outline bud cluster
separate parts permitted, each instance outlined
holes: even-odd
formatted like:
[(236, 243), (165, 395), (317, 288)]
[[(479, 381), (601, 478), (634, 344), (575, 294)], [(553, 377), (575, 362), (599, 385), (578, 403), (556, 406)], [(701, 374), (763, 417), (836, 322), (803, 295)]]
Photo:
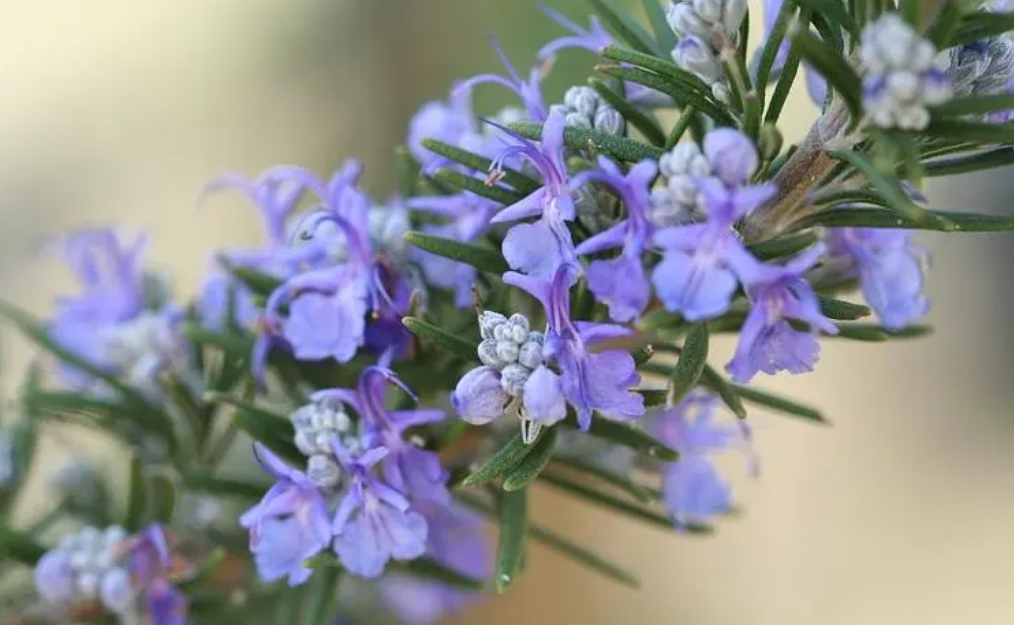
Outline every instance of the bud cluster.
[(673, 226), (701, 220), (706, 214), (703, 198), (699, 189), (698, 180), (713, 176), (713, 170), (711, 162), (694, 141), (682, 141), (669, 152), (663, 154), (659, 161), (660, 186), (656, 186), (651, 192), (650, 205), (650, 217), (655, 224), (661, 227)]
[(40, 595), (48, 602), (60, 605), (69, 605), (81, 602), (99, 601), (111, 612), (121, 614), (133, 608), (133, 601), (129, 571), (120, 563), (124, 554), (123, 544), (129, 535), (123, 528), (116, 526), (109, 527), (103, 531), (91, 526), (87, 526), (75, 534), (66, 535), (57, 548), (50, 551), (41, 559), (36, 571), (36, 582)]
[(482, 340), (478, 348), (478, 354), (481, 362), (501, 372), (500, 383), (503, 390), (512, 396), (518, 397), (532, 372), (542, 364), (543, 333), (531, 331), (528, 319), (522, 314), (513, 314), (509, 319), (503, 315), (495, 312), (484, 311), (479, 318), (480, 332)]
[(865, 72), (863, 88), (863, 108), (874, 124), (884, 128), (896, 127), (905, 130), (922, 130), (928, 125), (930, 117), (927, 107), (943, 103), (952, 97), (952, 89), (947, 77), (934, 63), (937, 54), (933, 44), (919, 36), (898, 14), (888, 13), (866, 27), (862, 33), (860, 56)]
[(732, 48), (747, 11), (746, 0), (684, 0), (671, 3), (667, 13), (668, 25), (681, 39), (672, 52), (673, 61), (683, 69), (696, 75), (710, 87), (715, 98), (720, 102), (729, 103), (731, 95), (721, 60), (722, 51)]
[(342, 472), (333, 451), (331, 443), (332, 436), (337, 436), (346, 448), (353, 449), (358, 447), (355, 424), (346, 412), (343, 404), (337, 401), (328, 399), (302, 406), (291, 415), (290, 419), (295, 429), (295, 443), (298, 449), (308, 457), (306, 473), (309, 478), (325, 489), (337, 488), (340, 484)]
[(624, 133), (625, 121), (621, 114), (602, 99), (594, 89), (584, 86), (573, 86), (566, 91), (563, 104), (553, 105), (552, 109), (560, 110), (565, 116), (565, 123), (567, 127), (587, 129), (614, 135), (620, 135)]

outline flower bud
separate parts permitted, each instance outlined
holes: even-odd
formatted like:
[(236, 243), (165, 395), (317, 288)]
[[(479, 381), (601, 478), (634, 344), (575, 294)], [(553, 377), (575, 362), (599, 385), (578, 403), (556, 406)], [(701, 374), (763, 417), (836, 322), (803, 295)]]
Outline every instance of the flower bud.
[(64, 604), (72, 602), (76, 594), (75, 575), (67, 554), (61, 550), (55, 550), (45, 554), (37, 563), (34, 572), (34, 576), (36, 591), (44, 601), (54, 604)]
[(337, 462), (333, 456), (329, 454), (317, 454), (309, 458), (307, 465), (307, 476), (322, 488), (329, 489), (337, 487), (341, 480), (341, 470)]
[(499, 360), (506, 364), (517, 362), (519, 355), (519, 347), (518, 343), (511, 341), (505, 341), (496, 343), (496, 354)]
[(714, 174), (725, 184), (730, 187), (736, 187), (746, 184), (758, 168), (758, 155), (752, 140), (740, 131), (730, 128), (717, 128), (707, 133), (704, 139), (703, 151), (714, 170)]
[(452, 405), (463, 420), (474, 425), (482, 425), (488, 423), (501, 415), (509, 399), (501, 384), (501, 374), (494, 368), (487, 366), (481, 366), (473, 369), (464, 375), (459, 381), (450, 399)]
[(490, 311), (483, 311), (479, 316), (479, 322), (480, 334), (482, 339), (495, 339), (494, 333), (495, 328), (507, 322), (507, 318), (502, 314)]
[(604, 105), (599, 107), (595, 115), (593, 123), (594, 129), (599, 132), (615, 135), (621, 135), (625, 127), (625, 121), (622, 115), (616, 109)]
[(494, 339), (485, 339), (478, 345), (478, 355), (481, 362), (486, 365), (499, 369), (506, 363), (498, 356), (497, 349), (499, 342)]
[(711, 85), (717, 81), (724, 80), (724, 70), (721, 63), (713, 51), (710, 45), (697, 36), (688, 36), (679, 41), (672, 51), (672, 57), (676, 65), (700, 77), (706, 84)]
[(564, 103), (566, 107), (578, 113), (587, 118), (592, 118), (600, 104), (600, 98), (593, 88), (585, 86), (575, 86), (568, 89), (564, 96)]
[(517, 396), (521, 395), (524, 385), (532, 371), (520, 364), (514, 363), (506, 366), (501, 372), (501, 388), (510, 395)]
[(134, 607), (134, 590), (131, 585), (129, 573), (121, 568), (113, 568), (102, 576), (100, 588), (100, 595), (103, 605), (110, 611), (118, 614), (126, 612)]
[(535, 369), (542, 364), (542, 346), (541, 341), (535, 341), (531, 340), (522, 345), (519, 353), (518, 362), (529, 369)]
[(568, 112), (565, 117), (565, 127), (576, 128), (591, 130), (593, 126), (593, 120), (589, 117), (577, 112)]

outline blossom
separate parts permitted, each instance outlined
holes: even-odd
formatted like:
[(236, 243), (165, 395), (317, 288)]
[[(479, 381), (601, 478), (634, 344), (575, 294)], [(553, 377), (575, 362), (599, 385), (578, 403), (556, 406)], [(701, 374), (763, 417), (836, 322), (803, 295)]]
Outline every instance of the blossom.
[(566, 126), (594, 130), (607, 134), (619, 135), (623, 134), (625, 127), (625, 120), (619, 112), (601, 98), (594, 89), (584, 86), (576, 86), (568, 89), (564, 96), (564, 103), (551, 105), (551, 110), (559, 110), (565, 117)]
[(537, 299), (545, 310), (547, 321), (543, 352), (544, 360), (555, 359), (560, 371), (556, 373), (543, 364), (528, 378), (523, 391), (523, 404), (527, 419), (539, 425), (551, 425), (566, 416), (561, 409), (563, 398), (575, 408), (579, 425), (585, 430), (590, 427), (592, 411), (597, 411), (605, 418), (616, 420), (629, 420), (644, 414), (643, 398), (630, 389), (640, 382), (632, 356), (628, 352), (620, 350), (589, 351), (589, 345), (608, 339), (626, 335), (628, 331), (620, 326), (588, 322), (576, 322), (570, 319), (569, 287), (571, 280), (567, 268), (560, 268), (551, 282), (514, 272), (505, 273), (503, 282), (522, 289)]
[(627, 217), (606, 230), (583, 241), (576, 249), (577, 254), (591, 254), (622, 246), (621, 255), (615, 259), (591, 261), (587, 271), (588, 287), (597, 298), (608, 305), (611, 318), (622, 323), (637, 318), (645, 309), (650, 299), (651, 288), (643, 266), (642, 256), (650, 240), (652, 226), (646, 217), (650, 200), (649, 188), (657, 173), (655, 161), (646, 160), (634, 165), (625, 176), (612, 161), (605, 157), (599, 157), (597, 168), (579, 174), (573, 182), (574, 187), (593, 181), (608, 185), (620, 196), (627, 210)]
[(663, 501), (679, 527), (707, 523), (716, 515), (731, 510), (731, 488), (719, 475), (710, 458), (712, 454), (727, 450), (744, 442), (742, 428), (715, 424), (715, 410), (720, 400), (712, 394), (694, 390), (676, 406), (659, 413), (654, 423), (654, 431), (659, 440), (679, 452), (679, 461), (664, 465), (662, 486)]
[(838, 228), (829, 230), (829, 241), (832, 257), (843, 258), (848, 262), (850, 274), (859, 278), (862, 291), (867, 302), (874, 310), (884, 327), (890, 330), (902, 330), (929, 311), (929, 303), (923, 292), (924, 279), (922, 266), (927, 254), (924, 249), (912, 243), (910, 233), (903, 230), (863, 228)]
[(494, 39), (492, 44), (508, 75), (506, 78), (495, 74), (481, 74), (460, 82), (455, 86), (453, 94), (460, 94), (470, 90), (476, 85), (486, 83), (493, 83), (501, 85), (513, 91), (520, 99), (531, 121), (540, 122), (545, 121), (547, 117), (547, 111), (541, 95), (541, 68), (537, 66), (532, 68), (527, 80), (522, 80), (502, 49)]
[(566, 223), (576, 217), (573, 189), (569, 185), (563, 138), (565, 118), (560, 111), (553, 111), (543, 126), (540, 145), (535, 144), (507, 129), (501, 129), (516, 142), (502, 151), (494, 162), (494, 170), (507, 158), (519, 156), (529, 162), (542, 177), (543, 186), (516, 203), (504, 208), (492, 218), (491, 223), (502, 223), (539, 215), (537, 222), (514, 225), (507, 234), (502, 245), (503, 256), (512, 269), (550, 280), (561, 265), (578, 266), (574, 254), (572, 239)]
[(452, 161), (429, 150), (423, 144), (423, 139), (431, 139), (458, 146), (469, 137), (476, 135), (478, 131), (475, 118), (471, 106), (471, 94), (469, 89), (461, 89), (456, 86), (452, 91), (447, 101), (430, 101), (420, 107), (410, 121), (407, 140), (408, 150), (420, 165), (423, 173), (431, 173), (437, 169), (449, 165)]
[[(770, 375), (782, 370), (792, 373), (800, 373), (812, 370), (819, 351), (817, 333), (838, 334), (838, 327), (822, 314), (819, 302), (812, 288), (805, 280), (804, 274), (817, 263), (826, 250), (826, 246), (819, 244), (804, 252), (783, 265), (756, 264), (744, 279), (751, 304), (751, 309), (741, 329), (735, 355), (726, 368), (736, 383), (747, 383), (759, 370)], [(800, 322), (809, 326), (804, 331), (791, 326), (789, 320)]]
[(74, 600), (76, 595), (75, 574), (69, 554), (63, 551), (55, 550), (46, 553), (37, 563), (34, 572), (35, 587), (37, 592), (44, 601), (57, 605), (70, 603)]
[(352, 483), (339, 504), (332, 523), (334, 537), (333, 550), (345, 568), (356, 575), (368, 579), (379, 577), (390, 559), (409, 560), (422, 556), (426, 549), (427, 523), (422, 515), (410, 509), (410, 504), (403, 494), (381, 481), (370, 472), (371, 467), (385, 458), (389, 451), (383, 447), (374, 447), (355, 457), (348, 453), (335, 436), (332, 447), (343, 468), (351, 477)]
[(737, 275), (750, 270), (756, 262), (731, 229), (733, 223), (773, 196), (777, 190), (773, 183), (729, 190), (716, 179), (703, 179), (699, 185), (710, 215), (705, 223), (664, 229), (654, 233), (654, 243), (665, 250), (663, 260), (653, 269), (652, 280), (657, 293), (667, 310), (679, 312), (688, 320), (694, 321), (716, 317), (727, 310), (738, 284)]
[(240, 525), (250, 530), (250, 545), (260, 577), (267, 582), (287, 577), (289, 586), (301, 585), (310, 577), (312, 571), (305, 566), (305, 561), (327, 548), (331, 541), (330, 521), (326, 503), (320, 490), (306, 475), (290, 467), (259, 443), (254, 443), (254, 450), (262, 468), (278, 481), (265, 495), (259, 503), (245, 512), (240, 518)]
[(588, 28), (583, 28), (560, 13), (544, 5), (540, 5), (541, 10), (555, 22), (571, 33), (553, 40), (544, 45), (537, 53), (537, 58), (541, 61), (546, 61), (553, 58), (559, 51), (569, 48), (581, 48), (597, 54), (614, 42), (612, 36), (605, 30), (597, 16), (590, 16)]
[[(131, 541), (127, 560), (133, 586), (140, 590), (143, 598), (144, 613), (151, 625), (185, 625), (187, 621), (188, 598), (170, 582), (171, 566), (172, 561), (165, 535), (158, 524), (147, 527), (141, 534)], [(108, 583), (103, 583), (104, 595), (113, 596), (120, 595), (125, 599), (125, 590), (115, 577)]]

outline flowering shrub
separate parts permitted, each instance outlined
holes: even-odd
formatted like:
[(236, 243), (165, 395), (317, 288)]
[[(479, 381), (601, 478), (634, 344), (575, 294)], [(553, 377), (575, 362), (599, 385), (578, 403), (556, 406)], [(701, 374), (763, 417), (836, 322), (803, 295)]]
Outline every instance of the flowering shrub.
[[(221, 251), (198, 298), (178, 305), (165, 279), (143, 269), (144, 238), (126, 239), (112, 229), (80, 231), (56, 242), (82, 287), (40, 320), (5, 302), (0, 312), (44, 351), (21, 391), (22, 419), (0, 430), (0, 512), (9, 509), (29, 467), (38, 422), (54, 421), (98, 426), (128, 445), (132, 459), (121, 510), (98, 464), (80, 458), (52, 475), (61, 502), (54, 514), (25, 529), (0, 524), (0, 558), (33, 566), (36, 599), (13, 605), (29, 622), (214, 623), (365, 622), (380, 609), (409, 624), (433, 622), (493, 591), (506, 592), (524, 571), (527, 540), (538, 541), (621, 583), (637, 585), (636, 575), (528, 519), (528, 488), (537, 482), (675, 532), (710, 533), (733, 507), (733, 493), (711, 460), (719, 452), (743, 453), (749, 474), (758, 470), (748, 417), (757, 408), (822, 423), (820, 411), (753, 387), (758, 377), (811, 372), (827, 337), (880, 343), (926, 335), (925, 252), (912, 240), (912, 231), (979, 232), (1014, 230), (1014, 218), (931, 210), (918, 190), (924, 178), (1014, 164), (1012, 14), (949, 0), (933, 13), (914, 1), (786, 0), (765, 5), (764, 44), (748, 50), (746, 0), (643, 1), (651, 30), (610, 0), (595, 0), (587, 27), (546, 8), (563, 33), (540, 49), (529, 72), (519, 72), (501, 52), (504, 71), (463, 80), (414, 115), (397, 162), (401, 188), (382, 203), (359, 185), (361, 165), (351, 160), (324, 177), (297, 166), (276, 166), (257, 176), (221, 175), (206, 192), (241, 192), (259, 212), (266, 236), (258, 249)], [(800, 68), (821, 115), (801, 142), (785, 146), (777, 123)], [(549, 101), (539, 85), (556, 54), (600, 55), (596, 78)], [(483, 118), (471, 108), (471, 93), (490, 83), (515, 93), (517, 106)], [(241, 432), (263, 474), (231, 477), (220, 466)], [(709, 360), (709, 342), (716, 333), (736, 336), (736, 352), (725, 364)], [(64, 516), (83, 526), (50, 545), (46, 527)], [(485, 541), (484, 518), (499, 526), (496, 546)]]

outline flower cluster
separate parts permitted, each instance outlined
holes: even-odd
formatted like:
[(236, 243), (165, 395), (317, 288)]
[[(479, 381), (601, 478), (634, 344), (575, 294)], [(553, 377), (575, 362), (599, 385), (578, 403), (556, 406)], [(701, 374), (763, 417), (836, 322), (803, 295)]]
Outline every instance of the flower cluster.
[(145, 622), (155, 625), (182, 625), (187, 622), (187, 599), (171, 582), (172, 562), (165, 536), (160, 527), (154, 526), (131, 538), (122, 527), (112, 526), (102, 530), (89, 526), (76, 533), (66, 535), (58, 547), (46, 553), (39, 561), (35, 570), (35, 582), (38, 593), (48, 603), (61, 606), (71, 606), (99, 602), (104, 609), (125, 624)]

